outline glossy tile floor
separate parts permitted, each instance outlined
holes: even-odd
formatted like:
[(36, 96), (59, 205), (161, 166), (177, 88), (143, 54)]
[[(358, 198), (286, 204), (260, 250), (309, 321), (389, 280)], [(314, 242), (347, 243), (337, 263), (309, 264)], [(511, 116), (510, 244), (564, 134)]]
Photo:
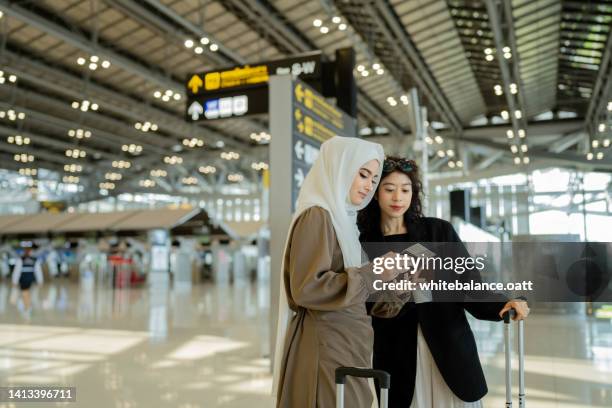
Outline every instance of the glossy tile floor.
[[(271, 383), (267, 356), (269, 295), (266, 284), (202, 285), (180, 290), (164, 287), (114, 290), (100, 285), (89, 290), (67, 281), (54, 281), (33, 292), (34, 310), (30, 320), (19, 313), (11, 287), (5, 282), (0, 282), (0, 385), (49, 384), (77, 387), (77, 402), (60, 404), (0, 403), (0, 408), (57, 406), (99, 408), (176, 407), (186, 408), (235, 407), (261, 408), (273, 406), (269, 391)], [(574, 316), (547, 315), (534, 313), (526, 325), (526, 375), (528, 403), (531, 408), (612, 407), (612, 323), (608, 320), (597, 320)], [(474, 321), (473, 325), (490, 390), (484, 401), (484, 407), (504, 407), (504, 365), (502, 324)]]

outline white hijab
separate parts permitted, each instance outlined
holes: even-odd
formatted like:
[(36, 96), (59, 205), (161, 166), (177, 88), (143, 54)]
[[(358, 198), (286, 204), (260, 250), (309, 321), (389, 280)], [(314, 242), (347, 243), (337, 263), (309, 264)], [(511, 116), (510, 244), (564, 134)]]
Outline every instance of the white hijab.
[[(384, 153), (382, 145), (354, 138), (335, 136), (322, 144), (319, 154), (304, 181), (297, 199), (296, 208), (289, 230), (290, 234), (295, 222), (304, 211), (314, 206), (318, 206), (328, 211), (342, 252), (345, 267), (356, 267), (361, 266), (361, 248), (356, 220), (357, 211), (365, 207), (371, 200), (375, 191), (374, 187), (360, 205), (356, 206), (350, 202), (349, 194), (351, 185), (360, 168), (369, 161), (375, 159), (380, 163), (376, 180), (380, 180), (384, 158)], [(287, 238), (283, 258), (283, 264), (281, 268), (281, 277), (278, 320), (275, 352), (273, 393), (276, 395), (283, 356), (285, 337), (291, 315), (288, 305), (282, 272), (285, 268), (284, 261), (289, 242)]]

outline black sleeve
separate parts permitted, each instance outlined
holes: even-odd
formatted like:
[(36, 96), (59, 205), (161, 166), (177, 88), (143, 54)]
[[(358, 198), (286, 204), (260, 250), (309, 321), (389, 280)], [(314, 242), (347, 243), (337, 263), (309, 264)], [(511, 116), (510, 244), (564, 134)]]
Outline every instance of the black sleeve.
[[(497, 321), (501, 320), (499, 313), (507, 302), (508, 298), (504, 294), (490, 291), (485, 292), (480, 291), (476, 292), (468, 292), (464, 293), (465, 297), (462, 303), (465, 310), (467, 310), (471, 315), (480, 320), (484, 320)], [(446, 223), (447, 242), (453, 242), (461, 244), (454, 248), (455, 256), (470, 257), (469, 253), (463, 244), (460, 238), (450, 223)], [(459, 275), (461, 281), (467, 281), (482, 282), (482, 278), (478, 270), (475, 267), (473, 270)]]

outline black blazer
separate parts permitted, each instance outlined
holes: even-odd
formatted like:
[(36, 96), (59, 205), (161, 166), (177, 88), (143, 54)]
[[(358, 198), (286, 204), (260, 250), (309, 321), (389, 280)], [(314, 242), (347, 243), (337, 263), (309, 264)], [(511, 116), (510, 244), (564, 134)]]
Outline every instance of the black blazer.
[[(417, 329), (419, 325), (436, 364), (443, 378), (455, 395), (464, 401), (469, 402), (480, 400), (488, 391), (478, 354), (475, 340), (466, 317), (465, 310), (478, 319), (496, 321), (501, 320), (498, 314), (508, 300), (503, 294), (489, 294), (487, 298), (495, 300), (486, 302), (436, 302), (417, 304), (410, 302), (405, 305), (396, 317), (390, 318), (372, 318), (374, 333), (374, 348), (373, 367), (391, 373), (391, 389), (389, 395), (389, 408), (406, 408), (413, 399), (416, 371)], [(461, 242), (450, 222), (435, 218), (423, 217), (409, 225), (407, 234), (383, 237), (385, 241), (426, 242)], [(379, 237), (368, 237), (361, 235), (361, 242), (378, 242), (383, 241), (382, 233)], [(368, 254), (371, 258), (381, 254)]]

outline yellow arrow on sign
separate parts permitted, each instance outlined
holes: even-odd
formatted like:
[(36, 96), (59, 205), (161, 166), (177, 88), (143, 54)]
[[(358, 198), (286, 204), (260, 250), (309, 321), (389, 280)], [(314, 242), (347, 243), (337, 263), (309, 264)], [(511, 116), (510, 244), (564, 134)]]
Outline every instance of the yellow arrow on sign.
[(192, 93), (196, 94), (201, 86), (203, 85), (203, 82), (201, 78), (197, 75), (193, 75), (189, 81), (187, 86), (191, 89)]
[(297, 85), (295, 88), (295, 95), (297, 100), (301, 103), (304, 95), (301, 84), (297, 84)]

